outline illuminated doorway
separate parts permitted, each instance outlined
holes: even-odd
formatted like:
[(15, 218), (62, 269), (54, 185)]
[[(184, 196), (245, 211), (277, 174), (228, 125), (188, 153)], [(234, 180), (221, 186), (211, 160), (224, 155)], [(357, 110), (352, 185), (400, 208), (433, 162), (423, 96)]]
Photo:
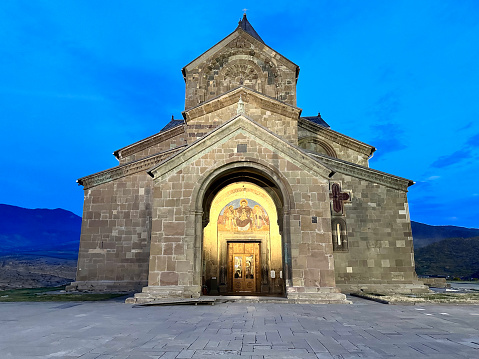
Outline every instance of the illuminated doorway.
[(277, 209), (273, 200), (265, 189), (253, 183), (241, 181), (229, 184), (217, 192), (211, 203), (209, 214), (209, 224), (204, 228), (203, 245), (203, 283), (211, 294), (236, 294), (245, 293), (268, 294), (284, 295), (283, 270), (282, 241), (279, 230)]

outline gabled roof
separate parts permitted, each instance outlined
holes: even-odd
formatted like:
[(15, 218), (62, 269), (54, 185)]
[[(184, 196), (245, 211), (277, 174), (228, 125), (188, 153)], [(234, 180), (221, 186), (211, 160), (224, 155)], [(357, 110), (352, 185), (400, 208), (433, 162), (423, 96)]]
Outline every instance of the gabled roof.
[(275, 104), (275, 108), (268, 107), (268, 110), (288, 116), (289, 115), (298, 118), (302, 110), (297, 107), (281, 101), (275, 98), (269, 96), (242, 85), (235, 88), (206, 101), (201, 103), (194, 107), (185, 110), (182, 113), (186, 123), (192, 119), (220, 109), (237, 102), (240, 95), (251, 95), (263, 103), (271, 103)]
[(183, 119), (179, 120), (175, 119), (172, 117), (171, 121), (160, 130), (159, 133), (164, 132), (173, 128), (181, 125), (184, 124), (184, 120)]
[(240, 28), (247, 33), (256, 39), (264, 44), (266, 44), (264, 42), (254, 29), (253, 27), (247, 19), (246, 14), (244, 14), (242, 19), (240, 20), (238, 24), (238, 28)]
[(245, 131), (253, 139), (264, 146), (268, 147), (284, 156), (304, 170), (327, 179), (335, 173), (329, 167), (302, 149), (284, 140), (268, 129), (262, 126), (244, 114), (239, 114), (220, 126), (213, 130), (203, 137), (185, 147), (180, 151), (151, 168), (147, 172), (151, 177), (156, 178), (172, 171), (180, 166), (186, 165), (212, 148), (216, 145), (242, 131)]
[(301, 117), (303, 119), (307, 120), (316, 124), (323, 127), (330, 128), (330, 127), (322, 118), (319, 111), (317, 116)]
[(336, 131), (332, 130), (328, 127), (318, 124), (303, 117), (300, 117), (298, 121), (299, 126), (308, 130), (314, 133), (317, 133), (326, 138), (330, 140), (345, 146), (363, 154), (370, 156), (375, 152), (376, 148), (370, 145), (345, 135)]
[(183, 120), (175, 120), (172, 115), (171, 121), (157, 133), (134, 143), (117, 150), (112, 154), (118, 159), (123, 158), (127, 156), (159, 143), (165, 140), (178, 135), (183, 130), (179, 127), (183, 125), (186, 122)]
[[(347, 161), (321, 154), (313, 153), (310, 152), (309, 155), (320, 160), (325, 165), (332, 169), (335, 173), (340, 173), (372, 182), (381, 184), (385, 186), (407, 192), (408, 187), (415, 183), (411, 180), (390, 174), (376, 170), (353, 163)], [(334, 178), (334, 174), (330, 177)]]
[(182, 72), (184, 77), (186, 77), (186, 72), (190, 70), (198, 62), (207, 59), (240, 35), (241, 33), (245, 33), (254, 38), (254, 41), (258, 41), (271, 51), (271, 53), (279, 55), (283, 59), (286, 66), (290, 66), (296, 68), (296, 79), (298, 78), (299, 72), (299, 66), (269, 46), (264, 43), (264, 42), (251, 25), (244, 14), (242, 21), (240, 20), (237, 27), (234, 31), (224, 38), (200, 55), (194, 59), (182, 68)]

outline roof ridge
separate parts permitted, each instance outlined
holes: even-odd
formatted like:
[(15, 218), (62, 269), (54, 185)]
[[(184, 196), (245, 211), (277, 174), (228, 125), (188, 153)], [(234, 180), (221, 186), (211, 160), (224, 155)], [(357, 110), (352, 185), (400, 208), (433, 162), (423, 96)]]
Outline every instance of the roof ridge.
[(248, 20), (245, 13), (243, 16), (243, 17), (238, 23), (238, 28), (240, 28), (247, 33), (262, 43), (265, 44), (265, 43), (255, 30), (251, 24)]

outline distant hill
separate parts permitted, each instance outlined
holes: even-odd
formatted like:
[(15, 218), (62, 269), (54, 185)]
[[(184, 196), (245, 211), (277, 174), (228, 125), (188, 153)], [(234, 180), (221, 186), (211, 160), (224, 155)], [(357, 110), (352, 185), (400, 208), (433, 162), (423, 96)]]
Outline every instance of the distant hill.
[(427, 245), (449, 238), (464, 238), (479, 237), (479, 229), (473, 228), (468, 228), (453, 226), (433, 226), (417, 222), (411, 221), (414, 244), (415, 249), (427, 246)]
[(4, 255), (31, 252), (51, 252), (53, 251), (70, 252), (74, 253), (75, 259), (78, 252), (81, 228), (81, 218), (73, 213), (62, 209), (28, 209), (4, 204), (0, 204), (0, 255)]
[[(0, 286), (4, 285), (12, 287), (16, 285), (27, 285), (25, 280), (29, 278), (29, 285), (37, 282), (44, 286), (46, 282), (68, 281), (72, 274), (63, 274), (57, 279), (59, 262), (66, 266), (73, 274), (78, 253), (81, 228), (81, 218), (73, 213), (62, 209), (27, 209), (10, 205), (0, 204), (0, 265), (3, 269), (5, 278), (0, 278)], [(415, 250), (416, 268), (418, 275), (439, 275), (457, 277), (479, 277), (479, 229), (450, 226), (433, 226), (411, 221)]]
[(471, 238), (449, 238), (429, 245), (425, 247), (415, 249), (416, 271), (418, 275), (447, 276), (463, 278), (467, 279), (472, 278), (479, 278), (479, 237)]

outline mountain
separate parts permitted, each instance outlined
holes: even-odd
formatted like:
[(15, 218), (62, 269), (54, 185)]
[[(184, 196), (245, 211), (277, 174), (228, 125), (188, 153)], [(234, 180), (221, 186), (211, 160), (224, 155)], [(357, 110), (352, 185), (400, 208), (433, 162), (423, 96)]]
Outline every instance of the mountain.
[(418, 275), (445, 276), (456, 277), (467, 279), (474, 278), (479, 278), (479, 237), (471, 238), (448, 238), (421, 248), (415, 249), (416, 271)]
[[(62, 274), (58, 277), (60, 263), (72, 273), (75, 273), (75, 265), (78, 254), (79, 243), (81, 228), (81, 218), (73, 213), (62, 209), (27, 209), (10, 205), (0, 204), (0, 266), (3, 270), (5, 279), (0, 277), (0, 286), (27, 285), (25, 281), (29, 276), (33, 276), (28, 284), (50, 282), (54, 284), (61, 280), (68, 281), (72, 274)], [(416, 268), (418, 275), (439, 275), (457, 277), (479, 277), (479, 229), (450, 226), (433, 226), (411, 221), (415, 250)]]
[(0, 204), (0, 255), (14, 254), (28, 252), (32, 252), (71, 251), (77, 254), (78, 252), (81, 228), (81, 217), (80, 217), (69, 211), (61, 209), (28, 209), (4, 204)]
[(479, 237), (479, 229), (473, 228), (468, 228), (453, 226), (433, 226), (417, 222), (411, 221), (411, 223), (415, 249), (427, 246), (427, 245), (449, 238), (464, 238)]

